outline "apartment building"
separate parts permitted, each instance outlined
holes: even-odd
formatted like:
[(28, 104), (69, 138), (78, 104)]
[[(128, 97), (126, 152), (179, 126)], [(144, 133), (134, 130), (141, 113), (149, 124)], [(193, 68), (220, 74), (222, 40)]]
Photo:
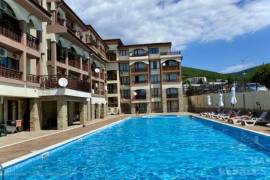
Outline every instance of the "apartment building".
[(0, 124), (9, 124), (15, 121), (22, 122), (23, 130), (65, 129), (75, 124), (84, 124), (89, 120), (104, 118), (107, 114), (130, 113), (135, 113), (137, 108), (140, 113), (163, 112), (178, 112), (182, 110), (181, 54), (177, 52), (171, 52), (171, 43), (163, 43), (124, 45), (120, 39), (103, 40), (93, 27), (84, 23), (63, 0), (0, 0)]
[(88, 120), (103, 118), (107, 115), (106, 88), (106, 65), (107, 61), (106, 54), (106, 45), (98, 34), (90, 25), (86, 25), (70, 8), (63, 0), (0, 0), (0, 57), (0, 123), (7, 124), (15, 120), (23, 120), (23, 126), (24, 130), (58, 129), (66, 129), (67, 127), (76, 123), (84, 124)]
[(183, 109), (182, 84), (181, 75), (181, 66), (182, 56), (180, 52), (171, 52), (171, 43), (162, 43), (140, 44), (126, 45), (119, 39), (109, 39), (105, 41), (109, 47), (108, 56), (109, 61), (107, 70), (108, 80), (107, 78), (108, 90), (108, 109), (109, 113), (136, 113), (137, 110), (140, 113), (151, 113), (174, 112), (181, 112)]

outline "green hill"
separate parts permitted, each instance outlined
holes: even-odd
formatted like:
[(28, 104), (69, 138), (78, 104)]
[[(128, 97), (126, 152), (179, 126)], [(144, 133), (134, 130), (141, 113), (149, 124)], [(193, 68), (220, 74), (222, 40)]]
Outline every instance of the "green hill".
[(188, 67), (182, 67), (182, 75), (184, 79), (194, 77), (207, 77), (208, 80), (222, 79), (226, 79), (228, 77), (224, 74), (223, 74), (211, 71), (194, 68)]
[[(204, 76), (202, 77), (207, 77), (208, 81), (212, 81), (217, 79), (221, 79), (226, 80), (230, 78), (233, 80), (237, 80), (241, 81), (243, 78), (243, 73), (245, 73), (245, 78), (247, 81), (251, 79), (253, 77), (257, 70), (259, 68), (264, 65), (260, 65), (262, 66), (258, 66), (254, 67), (238, 72), (233, 73), (225, 74), (220, 73), (206, 70), (194, 68), (188, 67), (182, 67), (182, 71), (183, 79), (185, 80), (186, 78), (195, 77), (199, 77)], [(269, 63), (268, 65), (270, 65)]]

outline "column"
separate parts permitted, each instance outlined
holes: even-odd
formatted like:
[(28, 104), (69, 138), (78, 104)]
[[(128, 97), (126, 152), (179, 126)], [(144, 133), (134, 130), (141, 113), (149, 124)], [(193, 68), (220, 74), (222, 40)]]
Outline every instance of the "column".
[(101, 117), (101, 104), (98, 104), (98, 119), (102, 118)]
[(12, 119), (10, 120), (16, 120), (17, 118), (18, 113), (17, 108), (17, 101), (13, 100), (15, 101), (12, 101)]
[(20, 59), (20, 72), (22, 72), (22, 77), (21, 77), (23, 81), (26, 81), (27, 73), (27, 61), (26, 52), (22, 52)]
[(163, 109), (163, 113), (166, 113), (167, 111), (167, 104), (166, 93), (166, 89), (162, 89), (162, 103)]
[(4, 97), (0, 97), (0, 124), (4, 124), (4, 103), (2, 98)]
[(24, 104), (24, 100), (20, 99), (18, 101), (18, 118), (19, 120), (23, 120), (24, 113), (25, 109)]
[(87, 121), (88, 121), (92, 120), (92, 116), (91, 113), (92, 115), (91, 108), (91, 104), (90, 97), (87, 101)]
[(87, 118), (87, 101), (83, 102), (81, 102), (80, 105), (80, 122), (82, 125), (86, 125), (85, 124), (88, 119)]
[(94, 120), (95, 118), (95, 105), (93, 104), (91, 104), (91, 119)]
[(181, 89), (182, 85), (179, 89), (179, 112), (183, 112), (184, 110), (184, 105), (183, 92), (182, 87)]
[(136, 114), (136, 104), (131, 104), (131, 112), (132, 114)]
[(57, 42), (53, 41), (51, 43), (51, 61), (53, 65), (54, 70), (53, 74), (54, 73), (55, 76), (57, 73), (57, 69), (56, 65), (57, 59), (57, 48), (56, 43)]
[(31, 99), (30, 102), (30, 131), (37, 131), (41, 129), (41, 104), (39, 100), (40, 99)]
[(63, 130), (67, 128), (68, 127), (67, 112), (68, 114), (67, 109), (67, 101), (63, 98), (65, 97), (60, 97), (58, 101), (57, 102), (57, 113), (58, 111), (57, 118), (57, 129), (59, 130)]
[(4, 100), (4, 105), (3, 103), (4, 109), (4, 124), (6, 124), (8, 119), (8, 101), (5, 97)]

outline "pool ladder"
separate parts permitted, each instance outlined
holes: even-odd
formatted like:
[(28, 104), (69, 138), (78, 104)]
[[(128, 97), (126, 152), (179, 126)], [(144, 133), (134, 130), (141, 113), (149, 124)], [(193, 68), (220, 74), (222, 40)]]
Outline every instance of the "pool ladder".
[(4, 180), (4, 168), (0, 162), (0, 168), (1, 176), (1, 180)]

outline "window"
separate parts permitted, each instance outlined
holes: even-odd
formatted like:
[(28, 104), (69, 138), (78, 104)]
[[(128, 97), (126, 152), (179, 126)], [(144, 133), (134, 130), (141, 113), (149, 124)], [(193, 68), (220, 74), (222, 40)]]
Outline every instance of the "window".
[(149, 48), (149, 54), (159, 54), (159, 48)]
[(126, 50), (119, 50), (119, 55), (122, 56), (128, 56), (128, 51)]
[(127, 64), (121, 63), (120, 65), (119, 63), (119, 68), (120, 72), (129, 72), (129, 64)]
[(121, 98), (128, 99), (130, 99), (130, 90), (121, 90)]
[(164, 77), (164, 81), (178, 81), (179, 79), (179, 74), (177, 73), (172, 73), (168, 74), (164, 74), (166, 75), (162, 77)]
[(155, 84), (156, 83), (160, 83), (160, 75), (152, 75), (151, 78), (151, 83)]
[(113, 70), (109, 70), (111, 71), (107, 71), (107, 80), (117, 80), (117, 71)]
[(170, 88), (166, 90), (166, 92), (167, 98), (177, 98), (178, 96), (178, 89), (176, 88)]
[(143, 49), (135, 49), (133, 52), (132, 56), (146, 56), (146, 51)]
[(150, 91), (152, 91), (151, 94), (152, 97), (161, 97), (161, 92), (160, 88), (154, 88)]
[(151, 69), (159, 69), (160, 67), (159, 61), (151, 61), (150, 63)]
[(147, 83), (147, 76), (145, 75), (137, 75), (139, 76), (134, 76), (133, 79), (133, 83)]
[(134, 68), (134, 72), (142, 72), (147, 71), (147, 64), (146, 64), (142, 62), (138, 62), (133, 65)]
[(127, 77), (121, 77), (120, 80), (121, 85), (129, 85), (130, 83), (129, 84), (130, 81), (129, 76), (125, 76)]
[(159, 113), (163, 112), (162, 111), (162, 103), (160, 102), (153, 102), (151, 106), (152, 112)]

